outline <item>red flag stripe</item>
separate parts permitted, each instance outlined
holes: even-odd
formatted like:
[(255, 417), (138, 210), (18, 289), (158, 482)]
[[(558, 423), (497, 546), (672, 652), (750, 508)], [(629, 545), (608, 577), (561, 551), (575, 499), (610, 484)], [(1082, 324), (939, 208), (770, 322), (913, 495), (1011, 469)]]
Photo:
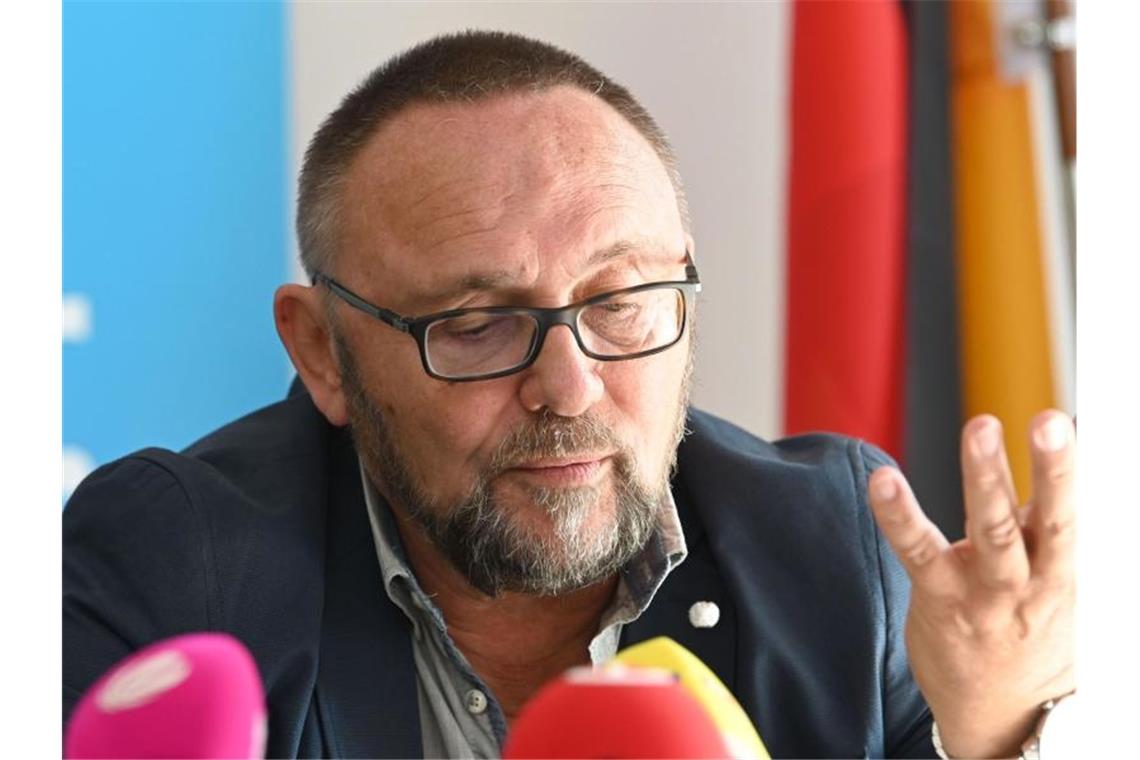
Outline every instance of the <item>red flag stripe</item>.
[(864, 2), (798, 2), (794, 5), (788, 227), (785, 431), (791, 433), (825, 428), (872, 440), (898, 458), (902, 452), (904, 322), (907, 81), (905, 28), (901, 8), (895, 0), (868, 0)]

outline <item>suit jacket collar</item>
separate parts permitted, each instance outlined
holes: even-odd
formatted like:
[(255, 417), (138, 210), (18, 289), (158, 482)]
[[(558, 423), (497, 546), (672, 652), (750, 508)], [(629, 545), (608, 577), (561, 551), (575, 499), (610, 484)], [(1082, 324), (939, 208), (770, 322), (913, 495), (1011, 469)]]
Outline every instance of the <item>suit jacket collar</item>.
[(336, 431), (331, 449), (325, 603), (322, 627), (317, 692), (317, 705), (329, 756), (347, 757), (422, 757), (421, 731), (410, 625), (405, 616), (392, 604), (385, 593), (365, 505), (356, 455), (346, 431)]
[[(737, 677), (737, 618), (734, 602), (725, 585), (712, 553), (706, 532), (689, 491), (684, 457), (679, 455), (680, 468), (673, 479), (672, 490), (688, 548), (688, 556), (666, 579), (648, 609), (635, 621), (625, 627), (621, 640), (622, 648), (659, 636), (668, 636), (690, 651), (712, 670), (729, 689), (733, 690)], [(690, 620), (690, 610), (696, 602), (712, 602), (720, 611), (719, 621), (710, 628), (696, 628)]]

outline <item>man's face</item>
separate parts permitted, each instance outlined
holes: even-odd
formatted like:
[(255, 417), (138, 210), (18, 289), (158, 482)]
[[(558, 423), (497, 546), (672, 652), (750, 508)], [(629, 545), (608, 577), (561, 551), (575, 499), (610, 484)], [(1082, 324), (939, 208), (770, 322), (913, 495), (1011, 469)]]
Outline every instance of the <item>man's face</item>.
[[(660, 354), (628, 361), (602, 362), (585, 356), (565, 327), (552, 328), (534, 365), (507, 377), (463, 383), (436, 380), (424, 372), (414, 340), (348, 307), (336, 304), (334, 321), (352, 432), (369, 475), (400, 515), (410, 517), (476, 587), (489, 594), (507, 591), (554, 594), (585, 586), (615, 571), (645, 544), (665, 490), (684, 417), (691, 352), (690, 337)], [(506, 305), (553, 307), (641, 283), (683, 279), (686, 242), (671, 183), (658, 157), (638, 132), (599, 98), (576, 89), (560, 87), (543, 93), (503, 96), (472, 104), (414, 105), (382, 127), (357, 159), (347, 177), (339, 254), (330, 274), (370, 301), (410, 317), (455, 308)]]

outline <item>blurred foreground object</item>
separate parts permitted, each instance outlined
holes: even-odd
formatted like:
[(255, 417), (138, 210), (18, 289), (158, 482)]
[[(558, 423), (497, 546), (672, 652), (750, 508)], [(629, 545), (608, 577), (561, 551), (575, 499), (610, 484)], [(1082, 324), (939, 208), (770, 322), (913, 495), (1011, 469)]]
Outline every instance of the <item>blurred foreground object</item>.
[(508, 760), (527, 758), (729, 758), (729, 752), (715, 723), (693, 696), (667, 671), (642, 668), (599, 669), (585, 667), (574, 669), (543, 687), (521, 711), (506, 741), (502, 757)]
[(736, 699), (715, 674), (694, 654), (670, 638), (661, 636), (630, 647), (618, 654), (614, 660), (618, 665), (662, 669), (674, 674), (685, 689), (697, 699), (716, 724), (733, 758), (753, 758), (757, 760), (767, 760), (770, 756), (756, 729)]
[(97, 681), (79, 703), (67, 727), (64, 753), (66, 758), (258, 758), (264, 757), (267, 719), (263, 690), (254, 659), (242, 644), (228, 634), (202, 633), (180, 636), (153, 644), (131, 655)]

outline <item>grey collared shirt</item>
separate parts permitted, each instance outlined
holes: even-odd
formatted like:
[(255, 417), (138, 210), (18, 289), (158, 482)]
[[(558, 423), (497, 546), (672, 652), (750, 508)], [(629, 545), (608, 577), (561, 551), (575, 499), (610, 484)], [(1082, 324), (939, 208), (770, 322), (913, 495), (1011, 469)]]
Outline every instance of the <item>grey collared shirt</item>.
[[(499, 758), (506, 731), (506, 720), (499, 703), (449, 636), (441, 611), (423, 591), (407, 562), (393, 517), (383, 497), (375, 489), (361, 467), (363, 487), (384, 584), (387, 595), (412, 622), (414, 657), (424, 757)], [(622, 571), (614, 598), (602, 616), (598, 631), (589, 644), (590, 661), (596, 665), (606, 662), (617, 652), (622, 626), (637, 619), (649, 605), (666, 576), (685, 558), (687, 550), (674, 500), (670, 493), (659, 510), (656, 528), (645, 549)]]

